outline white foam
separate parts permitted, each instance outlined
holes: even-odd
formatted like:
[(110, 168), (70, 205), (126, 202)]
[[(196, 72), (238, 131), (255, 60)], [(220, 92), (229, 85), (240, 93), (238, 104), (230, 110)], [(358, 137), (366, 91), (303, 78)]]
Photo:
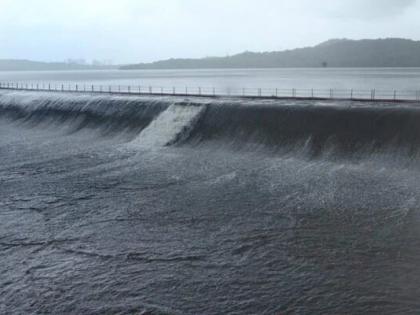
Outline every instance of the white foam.
[(205, 109), (205, 105), (191, 105), (173, 104), (164, 111), (141, 132), (139, 136), (134, 139), (130, 145), (151, 147), (156, 146), (163, 146), (171, 144), (180, 137), (187, 136), (201, 116)]

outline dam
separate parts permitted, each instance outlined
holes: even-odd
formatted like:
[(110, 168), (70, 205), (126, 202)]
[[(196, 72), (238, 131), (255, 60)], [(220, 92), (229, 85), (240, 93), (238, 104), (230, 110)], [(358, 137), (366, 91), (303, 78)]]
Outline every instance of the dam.
[(298, 310), (303, 314), (384, 313), (417, 314), (420, 274), (418, 269), (420, 240), (419, 181), (420, 108), (416, 102), (394, 102), (224, 97), (113, 94), (87, 91), (34, 91), (20, 90), (20, 85), (14, 89), (0, 89), (0, 250), (4, 257), (0, 269), (0, 312), (89, 313), (101, 312), (127, 314), (138, 313), (157, 314), (218, 314), (231, 310), (241, 313), (291, 314)]

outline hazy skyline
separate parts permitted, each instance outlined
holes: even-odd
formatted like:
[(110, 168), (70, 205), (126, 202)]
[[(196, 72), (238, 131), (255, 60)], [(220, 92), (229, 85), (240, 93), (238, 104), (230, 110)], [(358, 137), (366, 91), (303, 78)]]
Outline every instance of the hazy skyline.
[(200, 57), (233, 54), (247, 50), (254, 51), (273, 51), (314, 45), (331, 38), (348, 38), (352, 39), (398, 37), (420, 40), (420, 0), (324, 0), (320, 3), (308, 0), (214, 0), (210, 1), (184, 0), (70, 0), (0, 0), (0, 58), (27, 59), (46, 61), (60, 61), (73, 58), (112, 60), (116, 63), (146, 62), (174, 57)]

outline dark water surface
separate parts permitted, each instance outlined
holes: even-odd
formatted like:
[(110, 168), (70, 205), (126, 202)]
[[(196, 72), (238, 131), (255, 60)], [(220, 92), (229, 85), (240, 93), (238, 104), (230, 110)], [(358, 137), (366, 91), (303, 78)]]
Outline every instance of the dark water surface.
[(420, 138), (420, 109), (382, 104), (275, 102), (239, 104), (233, 100), (207, 101), (85, 96), (66, 96), (2, 92), (0, 98), (0, 314), (420, 314), (420, 233), (418, 145)]

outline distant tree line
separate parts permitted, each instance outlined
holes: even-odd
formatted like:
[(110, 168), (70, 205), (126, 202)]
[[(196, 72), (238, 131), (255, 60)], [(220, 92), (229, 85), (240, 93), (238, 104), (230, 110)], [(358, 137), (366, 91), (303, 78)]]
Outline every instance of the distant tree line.
[(41, 62), (26, 60), (0, 59), (0, 71), (42, 71), (65, 70), (90, 70), (113, 69), (117, 69), (119, 66), (104, 65), (106, 64), (94, 62), (91, 64), (76, 62), (72, 60), (68, 60), (65, 62)]

